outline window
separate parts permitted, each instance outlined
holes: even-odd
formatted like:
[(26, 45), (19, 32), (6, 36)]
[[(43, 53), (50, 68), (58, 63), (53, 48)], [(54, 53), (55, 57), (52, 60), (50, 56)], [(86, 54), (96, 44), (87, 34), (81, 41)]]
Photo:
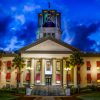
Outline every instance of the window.
[(36, 66), (36, 71), (40, 71), (40, 67), (41, 65), (40, 61), (37, 61)]
[(36, 77), (35, 81), (36, 79), (36, 83), (40, 83), (40, 73), (37, 73), (36, 76)]
[(60, 74), (56, 74), (56, 83), (59, 84), (61, 83), (61, 75)]
[(12, 61), (7, 61), (7, 70), (11, 70), (12, 63), (10, 62)]
[(51, 63), (52, 62), (48, 61), (46, 63), (46, 71), (51, 71)]
[(57, 61), (56, 64), (56, 70), (59, 71), (60, 71), (60, 61)]
[(44, 33), (43, 35), (44, 39), (46, 37), (46, 33)]
[(91, 79), (91, 74), (89, 72), (87, 75), (87, 83), (91, 83), (92, 77)]
[(97, 63), (97, 69), (100, 70), (100, 61), (95, 62)]
[(55, 38), (55, 33), (52, 33), (52, 37)]
[(9, 82), (10, 82), (11, 77), (11, 73), (7, 73), (6, 76), (6, 81)]
[(100, 73), (98, 73), (97, 76), (97, 82), (100, 82)]
[(87, 70), (88, 72), (91, 68), (91, 64), (90, 61), (86, 61)]
[(27, 61), (27, 67), (31, 67), (31, 61)]

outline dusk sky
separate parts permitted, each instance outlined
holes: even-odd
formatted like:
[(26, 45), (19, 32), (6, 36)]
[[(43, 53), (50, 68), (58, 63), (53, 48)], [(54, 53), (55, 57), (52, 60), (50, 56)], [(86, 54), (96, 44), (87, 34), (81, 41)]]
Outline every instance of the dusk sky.
[(49, 9), (54, 9), (59, 11), (57, 12), (61, 12), (62, 35), (61, 39), (65, 42), (81, 50), (81, 51), (94, 52), (100, 52), (100, 0), (4, 0), (0, 0), (0, 50), (10, 51), (14, 51), (20, 49), (20, 48), (29, 44), (36, 41), (36, 34), (38, 29), (37, 25), (38, 21), (38, 13), (39, 13), (44, 9), (48, 9), (48, 1), (50, 1), (51, 5), (51, 8)]

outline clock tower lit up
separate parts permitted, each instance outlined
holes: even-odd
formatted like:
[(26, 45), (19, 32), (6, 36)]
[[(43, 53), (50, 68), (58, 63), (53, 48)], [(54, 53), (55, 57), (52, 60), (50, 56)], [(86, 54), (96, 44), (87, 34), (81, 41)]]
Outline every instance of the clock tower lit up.
[(37, 35), (37, 39), (43, 38), (50, 37), (58, 39), (62, 38), (61, 37), (61, 14), (55, 10), (42, 10), (42, 13), (39, 13), (38, 16), (38, 30), (39, 30)]

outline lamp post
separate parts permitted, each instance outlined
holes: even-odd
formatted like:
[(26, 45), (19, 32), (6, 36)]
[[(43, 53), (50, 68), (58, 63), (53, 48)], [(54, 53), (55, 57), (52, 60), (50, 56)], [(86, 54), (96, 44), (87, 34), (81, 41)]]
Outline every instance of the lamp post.
[(68, 80), (68, 71), (72, 70), (68, 67), (66, 68), (65, 68), (67, 76), (67, 80), (66, 85), (67, 89), (69, 87)]
[(66, 95), (69, 96), (70, 96), (70, 90), (68, 82), (68, 71), (71, 70), (70, 65), (69, 67), (70, 63), (69, 61), (66, 61), (66, 68), (63, 69), (66, 70), (67, 77), (66, 86)]

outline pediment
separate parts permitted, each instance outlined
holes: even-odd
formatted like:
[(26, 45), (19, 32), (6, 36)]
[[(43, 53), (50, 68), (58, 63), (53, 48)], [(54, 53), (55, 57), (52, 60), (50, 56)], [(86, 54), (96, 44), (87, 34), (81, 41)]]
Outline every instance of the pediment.
[(55, 51), (56, 53), (56, 51), (61, 52), (59, 51), (64, 52), (62, 51), (66, 52), (66, 51), (70, 52), (75, 50), (77, 49), (73, 47), (66, 43), (61, 41), (62, 40), (51, 39), (53, 38), (46, 38), (48, 39), (44, 39), (38, 40), (38, 41), (27, 46), (21, 49), (21, 51), (28, 52), (38, 52), (36, 51), (40, 52), (38, 51), (43, 52), (48, 51), (46, 52), (50, 51), (49, 52)]
[(43, 42), (32, 47), (31, 47), (25, 51), (72, 51), (70, 49), (63, 46), (55, 42), (50, 40), (47, 40)]

